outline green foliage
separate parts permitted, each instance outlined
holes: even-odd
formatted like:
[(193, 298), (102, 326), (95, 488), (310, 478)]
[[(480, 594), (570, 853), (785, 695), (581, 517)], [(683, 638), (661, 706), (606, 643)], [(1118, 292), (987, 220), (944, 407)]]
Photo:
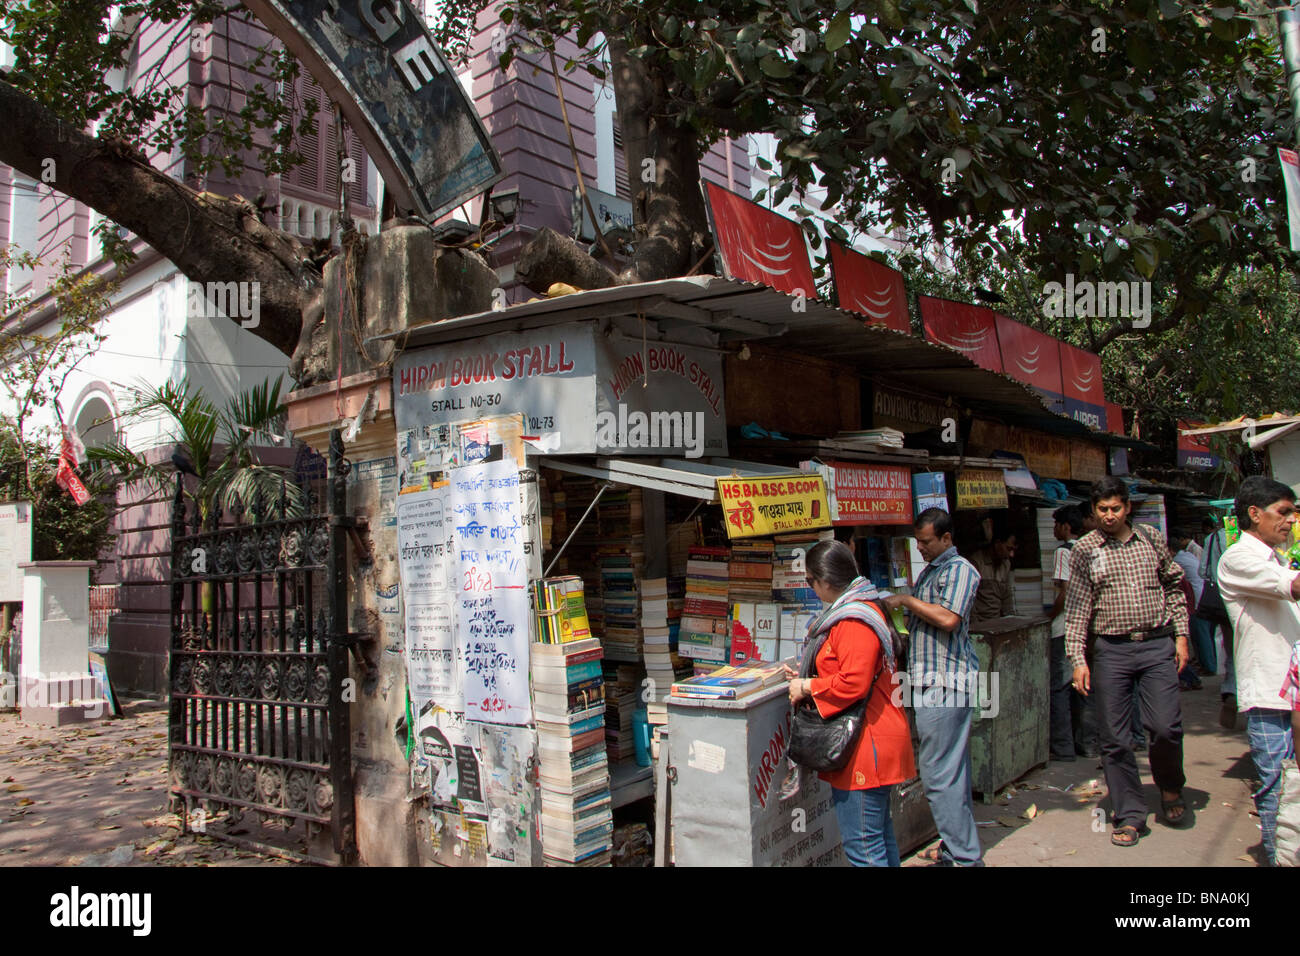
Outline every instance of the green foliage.
[(13, 428), (0, 428), (0, 496), (10, 500), (32, 501), (34, 518), (33, 539), (33, 560), (98, 560), (117, 538), (112, 528), (116, 486), (111, 473), (82, 469), (80, 476), (92, 498), (80, 507), (70, 494), (55, 482), (59, 440), (48, 430), (30, 438), (23, 446), (18, 445)]
[[(304, 157), (294, 149), (297, 134), (315, 131), (315, 103), (308, 104), (297, 127), (293, 122), (296, 101), (279, 91), (291, 87), (300, 70), (296, 60), (276, 41), (256, 50), (250, 67), (253, 77), (233, 94), (227, 110), (211, 111), (191, 102), (187, 85), (192, 71), (179, 70), (183, 85), (173, 85), (166, 76), (175, 66), (175, 54), (189, 48), (198, 55), (225, 55), (206, 46), (209, 42), (238, 44), (230, 22), (251, 18), (247, 11), (219, 0), (129, 0), (115, 4), (102, 0), (27, 0), (0, 3), (0, 39), (14, 47), (15, 62), (5, 79), (47, 107), (76, 129), (96, 128), (96, 136), (146, 154), (181, 151), (190, 173), (201, 177), (219, 167), (227, 177), (237, 177), (246, 165), (274, 175), (300, 164)], [(167, 42), (167, 55), (150, 74), (134, 76), (136, 53), (151, 42)], [(127, 254), (113, 225), (96, 228), (107, 256), (119, 261)], [(141, 37), (145, 26), (171, 27), (165, 37)], [(127, 89), (120, 89), (124, 75), (132, 79)]]
[[(205, 523), (216, 508), (231, 510), (237, 502), (270, 518), (303, 514), (306, 502), (301, 489), (288, 478), (288, 469), (261, 463), (257, 459), (254, 446), (276, 440), (283, 431), (287, 410), (282, 397), (283, 376), (234, 396), (221, 410), (188, 383), (178, 385), (169, 381), (160, 386), (145, 385), (125, 418), (150, 419), (161, 417), (168, 427), (168, 438), (191, 463), (197, 475), (186, 482), (185, 492)], [(153, 494), (166, 497), (173, 493), (177, 471), (171, 462), (152, 462), (120, 442), (87, 451), (92, 462), (103, 463), (124, 483), (143, 482)], [(280, 504), (282, 492), (288, 507), (282, 512)]]
[[(1176, 294), (1163, 300), (1176, 318), (1203, 312), (1213, 296), (1201, 278), (1217, 267), (1281, 267), (1295, 262), (1283, 243), (1275, 144), (1291, 139), (1293, 124), (1270, 14), (1249, 1), (979, 4), (963, 0), (839, 0), (830, 10), (824, 0), (628, 3), (623, 0), (512, 0), (510, 20), (528, 45), (549, 49), (567, 34), (590, 47), (577, 65), (599, 64), (611, 36), (629, 44), (650, 78), (669, 89), (669, 115), (706, 145), (724, 135), (768, 132), (779, 140), (771, 201), (823, 192), (822, 212), (805, 200), (804, 229), (826, 228), (834, 237), (875, 228), (924, 246), (937, 241), (952, 258), (1006, 253), (997, 235), (1012, 223), (1024, 264), (1044, 279), (1153, 280)], [(460, 18), (485, 6), (482, 0), (448, 3)]]

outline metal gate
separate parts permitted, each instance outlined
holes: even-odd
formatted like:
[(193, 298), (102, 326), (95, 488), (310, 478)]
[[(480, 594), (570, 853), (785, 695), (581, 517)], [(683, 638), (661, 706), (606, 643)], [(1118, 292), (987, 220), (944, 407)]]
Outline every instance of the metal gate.
[[(316, 513), (285, 520), (264, 520), (257, 508), (232, 514), (233, 524), (222, 527), (221, 514), (211, 514), (203, 528), (197, 510), (188, 529), (180, 474), (173, 503), (172, 534), (169, 766), (171, 796), (188, 823), (192, 806), (226, 810), (235, 822), (245, 813), (257, 813), (263, 822), (288, 829), (301, 822), (308, 836), (329, 826), (339, 860), (350, 863), (357, 857), (350, 747), (348, 650), (358, 636), (348, 633), (345, 562), (347, 557), (346, 477), (350, 468), (337, 429), (332, 434), (323, 495), (308, 494)], [(209, 835), (243, 844), (249, 842), (204, 827)]]

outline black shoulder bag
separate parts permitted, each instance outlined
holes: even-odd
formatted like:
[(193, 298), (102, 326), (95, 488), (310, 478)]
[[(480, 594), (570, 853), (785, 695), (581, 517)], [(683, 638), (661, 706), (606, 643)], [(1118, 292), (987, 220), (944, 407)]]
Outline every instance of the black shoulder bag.
[[(1195, 612), (1203, 618), (1218, 623), (1226, 625), (1231, 623), (1217, 583), (1217, 565), (1216, 556), (1210, 556), (1207, 566), (1213, 573), (1203, 577), (1203, 590)], [(1206, 550), (1219, 551), (1218, 545), (1219, 539), (1217, 529), (1211, 536)]]
[[(834, 772), (846, 766), (861, 735), (865, 721), (865, 707), (884, 666), (883, 661), (881, 667), (874, 676), (867, 694), (864, 698), (829, 718), (823, 718), (811, 698), (806, 698), (797, 704), (792, 716), (790, 741), (788, 749), (789, 758), (800, 765), (816, 772)], [(816, 676), (815, 657), (812, 676)]]

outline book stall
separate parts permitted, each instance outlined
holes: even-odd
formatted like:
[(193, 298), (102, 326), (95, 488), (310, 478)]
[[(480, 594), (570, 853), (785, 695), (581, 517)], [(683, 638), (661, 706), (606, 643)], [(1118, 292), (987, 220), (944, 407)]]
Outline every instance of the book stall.
[[(507, 342), (460, 341), (402, 352), (394, 368), (398, 487), (396, 517), (409, 700), (404, 727), (420, 857), (426, 863), (457, 866), (682, 865), (729, 860), (757, 865), (804, 865), (842, 861), (829, 790), (807, 774), (797, 805), (779, 806), (789, 715), (782, 662), (796, 668), (819, 603), (805, 581), (804, 554), (818, 541), (835, 536), (853, 546), (863, 573), (884, 591), (910, 590), (924, 564), (912, 536), (914, 515), (933, 505), (961, 512), (1007, 506), (1007, 470), (981, 458), (939, 471), (924, 451), (902, 448), (902, 433), (883, 428), (790, 447), (763, 463), (729, 458), (721, 351), (705, 346), (640, 339), (635, 319), (563, 322), (512, 333)], [(1020, 620), (997, 640), (1020, 656), (981, 649), (984, 665), (1032, 676), (1041, 649), (1042, 682), (1028, 676), (1014, 708), (996, 709), (997, 688), (982, 688), (976, 736), (992, 754), (999, 735), (1046, 734), (1046, 630)], [(919, 778), (897, 788), (893, 810), (897, 841), (905, 853), (935, 832)], [(1019, 742), (995, 776), (1035, 749)], [(1041, 578), (1025, 579), (1021, 590), (1042, 589)], [(801, 810), (799, 829), (789, 826), (790, 810)], [(1029, 700), (1043, 683), (1041, 708)]]

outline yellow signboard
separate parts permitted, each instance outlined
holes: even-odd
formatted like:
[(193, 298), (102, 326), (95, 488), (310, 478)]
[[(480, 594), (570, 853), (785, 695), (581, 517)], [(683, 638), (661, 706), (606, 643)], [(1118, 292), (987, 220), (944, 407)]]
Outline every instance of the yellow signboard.
[(957, 472), (956, 487), (956, 505), (957, 509), (1004, 508), (1009, 507), (1004, 476), (1000, 469), (964, 469)]
[(817, 529), (831, 528), (831, 517), (825, 480), (820, 474), (803, 474), (789, 477), (717, 478), (718, 494), (722, 504), (726, 528), (730, 538), (743, 538)]

